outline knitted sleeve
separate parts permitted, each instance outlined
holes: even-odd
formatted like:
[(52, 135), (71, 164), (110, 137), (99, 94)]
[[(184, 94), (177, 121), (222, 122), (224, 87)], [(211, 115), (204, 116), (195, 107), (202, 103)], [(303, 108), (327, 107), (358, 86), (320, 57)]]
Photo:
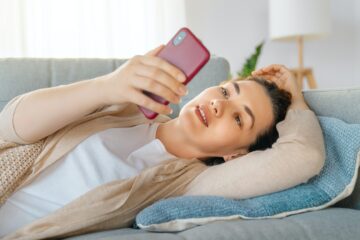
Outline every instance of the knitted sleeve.
[(4, 141), (0, 138), (0, 207), (13, 192), (26, 176), (30, 173), (32, 164), (43, 149), (44, 140), (42, 140), (32, 144), (20, 145), (16, 143)]
[(277, 129), (279, 133), (279, 137), (272, 147), (263, 151), (255, 151), (241, 157), (207, 169), (194, 179), (188, 187), (186, 195), (215, 195), (240, 199), (248, 198), (262, 195), (283, 190), (306, 182), (312, 177), (320, 173), (325, 161), (325, 150), (324, 141), (321, 128), (316, 115), (310, 110), (289, 109), (285, 120), (277, 124)]

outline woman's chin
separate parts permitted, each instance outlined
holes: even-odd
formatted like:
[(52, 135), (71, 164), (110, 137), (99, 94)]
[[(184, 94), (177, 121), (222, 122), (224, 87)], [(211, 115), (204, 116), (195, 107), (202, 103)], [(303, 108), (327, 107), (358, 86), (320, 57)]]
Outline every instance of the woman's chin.
[(180, 123), (184, 128), (185, 129), (193, 133), (198, 131), (201, 126), (202, 123), (199, 120), (195, 112), (195, 107), (192, 108), (189, 108), (181, 112), (180, 113), (178, 118)]

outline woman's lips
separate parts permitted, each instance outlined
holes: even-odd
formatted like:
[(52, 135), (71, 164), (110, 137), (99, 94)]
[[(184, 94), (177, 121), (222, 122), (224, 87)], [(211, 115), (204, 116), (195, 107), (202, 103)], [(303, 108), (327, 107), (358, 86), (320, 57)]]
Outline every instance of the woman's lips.
[(210, 116), (207, 106), (203, 104), (202, 104), (198, 107), (200, 107), (204, 114), (205, 115), (206, 123), (207, 127), (209, 124)]
[(199, 120), (207, 127), (208, 127), (207, 123), (205, 122), (200, 112), (199, 107), (200, 106), (196, 106), (195, 111), (196, 114)]

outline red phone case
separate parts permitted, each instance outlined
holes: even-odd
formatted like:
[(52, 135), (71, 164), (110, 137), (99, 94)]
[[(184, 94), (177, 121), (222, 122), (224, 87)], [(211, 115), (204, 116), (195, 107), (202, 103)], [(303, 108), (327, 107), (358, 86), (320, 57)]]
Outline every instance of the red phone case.
[[(184, 83), (185, 85), (191, 81), (192, 79), (208, 61), (210, 58), (210, 53), (197, 37), (187, 28), (181, 28), (167, 44), (161, 51), (157, 56), (162, 58), (181, 69), (186, 76), (186, 80)], [(148, 119), (153, 119), (159, 114), (139, 105), (138, 107)], [(144, 93), (156, 101), (166, 105), (170, 102), (161, 97), (145, 90)], [(183, 31), (186, 35), (178, 46), (173, 43), (175, 39)]]

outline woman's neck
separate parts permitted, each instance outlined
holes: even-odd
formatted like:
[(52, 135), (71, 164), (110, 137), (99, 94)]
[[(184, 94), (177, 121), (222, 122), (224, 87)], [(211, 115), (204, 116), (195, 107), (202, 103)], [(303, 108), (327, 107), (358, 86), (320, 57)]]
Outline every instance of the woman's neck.
[(188, 159), (197, 158), (202, 155), (187, 139), (185, 135), (177, 118), (168, 121), (164, 123), (160, 123), (158, 127), (156, 132), (156, 136), (164, 145), (167, 151), (171, 154), (179, 158), (184, 158)]

